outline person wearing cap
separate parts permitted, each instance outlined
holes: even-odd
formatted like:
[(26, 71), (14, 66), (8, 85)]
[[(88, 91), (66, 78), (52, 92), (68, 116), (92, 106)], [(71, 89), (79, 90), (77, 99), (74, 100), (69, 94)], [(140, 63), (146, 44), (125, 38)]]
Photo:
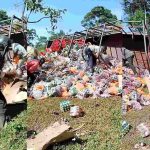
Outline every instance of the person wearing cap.
[(39, 60), (34, 59), (36, 60), (28, 60), (27, 63), (27, 70), (28, 78), (27, 76), (28, 82), (28, 88), (30, 88), (34, 82), (37, 76), (37, 72), (39, 72), (41, 67), (45, 62), (45, 60), (46, 59), (42, 58)]
[(134, 52), (127, 49), (128, 48), (123, 48), (122, 51), (122, 56), (123, 66), (125, 66), (131, 69), (133, 69), (131, 70), (135, 73), (133, 74), (137, 74), (136, 68), (135, 67), (133, 63), (134, 56)]

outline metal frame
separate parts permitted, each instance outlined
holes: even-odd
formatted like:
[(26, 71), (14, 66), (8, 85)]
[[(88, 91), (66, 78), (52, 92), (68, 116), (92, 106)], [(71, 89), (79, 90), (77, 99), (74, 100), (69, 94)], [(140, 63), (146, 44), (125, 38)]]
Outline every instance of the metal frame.
[(150, 58), (148, 57), (148, 53), (146, 40), (146, 36), (145, 31), (146, 33), (145, 28), (146, 27), (144, 21), (142, 21), (143, 27), (143, 32), (144, 44), (145, 52), (147, 59), (147, 60), (149, 71), (150, 73)]

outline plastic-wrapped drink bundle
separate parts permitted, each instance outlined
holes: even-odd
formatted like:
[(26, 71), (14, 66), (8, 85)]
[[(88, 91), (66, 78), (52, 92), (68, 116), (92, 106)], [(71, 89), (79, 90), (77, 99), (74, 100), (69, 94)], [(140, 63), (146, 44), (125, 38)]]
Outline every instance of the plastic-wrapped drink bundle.
[(150, 74), (148, 70), (146, 69), (145, 69), (142, 75), (142, 77), (150, 77)]
[(31, 93), (31, 95), (32, 97), (38, 100), (42, 98), (43, 94), (44, 91), (42, 90), (37, 90), (34, 86)]
[(146, 106), (150, 105), (150, 98), (144, 95), (141, 95), (140, 104)]
[(77, 92), (79, 93), (75, 96), (80, 99), (84, 99), (85, 98), (83, 93), (81, 92)]
[(76, 96), (78, 92), (76, 88), (73, 86), (72, 86), (69, 91), (69, 92), (71, 95), (72, 96)]
[(51, 97), (53, 97), (57, 96), (57, 94), (56, 87), (53, 87), (48, 91), (48, 95)]
[(142, 108), (142, 107), (139, 102), (135, 101), (131, 101), (131, 105), (134, 110), (141, 110)]
[(138, 96), (136, 91), (132, 91), (130, 94), (130, 99), (136, 101), (138, 100)]
[(43, 67), (41, 68), (46, 70), (53, 67), (53, 64), (44, 63), (42, 66)]
[(81, 96), (83, 96), (83, 98), (85, 98), (89, 97), (90, 93), (89, 95), (90, 91), (87, 89), (85, 89), (79, 92), (80, 97)]
[(41, 99), (43, 95), (43, 91), (35, 90), (33, 90), (32, 93), (33, 98), (35, 98), (37, 100)]
[(110, 97), (112, 95), (109, 94), (107, 89), (103, 92), (104, 93), (100, 95), (101, 97), (106, 98)]
[(122, 121), (122, 135), (124, 135), (128, 133), (130, 129), (130, 127), (129, 123), (125, 122), (127, 121)]
[(62, 82), (61, 78), (58, 77), (54, 79), (55, 83), (54, 81), (55, 85), (61, 85), (62, 83)]
[(69, 78), (67, 81), (66, 79), (66, 84), (69, 89), (73, 84), (71, 80)]
[(42, 82), (37, 83), (34, 85), (33, 85), (31, 94), (33, 94), (31, 96), (38, 100), (42, 98), (43, 97), (44, 97), (45, 86), (45, 82), (41, 81)]
[(82, 115), (83, 111), (79, 106), (74, 106), (70, 108), (70, 116), (74, 117), (78, 117)]
[(111, 80), (114, 81), (118, 81), (118, 76), (115, 74), (114, 73), (111, 77)]
[(108, 79), (109, 77), (109, 73), (105, 71), (106, 72), (102, 72), (100, 75), (100, 77), (104, 79)]
[(138, 81), (136, 80), (132, 82), (132, 85), (136, 87), (137, 88), (141, 87), (142, 84)]
[(100, 82), (101, 80), (100, 76), (97, 74), (92, 77), (93, 82)]
[(71, 104), (69, 100), (65, 101), (60, 102), (60, 107), (61, 111), (65, 112), (70, 110), (70, 108)]
[(61, 86), (57, 86), (56, 89), (56, 94), (57, 96), (61, 96), (62, 94), (62, 90)]
[(140, 133), (142, 137), (146, 137), (150, 135), (150, 130), (146, 124), (144, 123), (142, 123), (138, 125), (137, 128), (137, 129)]
[(48, 75), (47, 73), (47, 77), (46, 81), (49, 82), (53, 80), (54, 80), (54, 76), (50, 73)]
[(103, 69), (101, 68), (96, 67), (95, 69), (94, 69), (96, 73), (100, 73), (99, 74), (103, 72)]

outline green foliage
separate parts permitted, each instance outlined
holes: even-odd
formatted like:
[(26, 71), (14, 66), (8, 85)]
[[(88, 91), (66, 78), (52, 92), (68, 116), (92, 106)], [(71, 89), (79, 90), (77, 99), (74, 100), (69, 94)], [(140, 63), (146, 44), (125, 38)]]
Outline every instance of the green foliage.
[[(134, 20), (132, 21), (144, 20), (145, 17), (143, 11), (139, 9), (140, 10), (136, 10), (133, 16), (130, 16), (129, 21), (131, 21)], [(139, 23), (134, 23), (134, 25), (139, 25)]]
[(51, 35), (49, 39), (49, 40), (53, 40), (61, 37), (65, 35), (65, 32), (62, 30), (58, 31), (60, 32), (55, 32), (53, 31), (49, 32)]
[[(50, 20), (51, 26), (53, 30), (57, 28), (56, 25), (58, 21), (58, 19), (61, 19), (62, 17), (62, 13), (63, 15), (66, 11), (66, 9), (60, 10), (52, 9), (54, 8), (44, 6), (43, 2), (42, 4), (43, 0), (25, 0), (25, 2), (26, 10), (29, 11), (28, 19), (27, 19), (28, 21), (27, 22), (31, 23), (35, 23), (40, 21), (45, 18), (48, 18)], [(38, 12), (44, 15), (45, 17), (38, 19), (40, 20), (34, 21), (29, 21), (29, 17), (31, 13), (38, 13)]]
[(82, 26), (87, 27), (91, 27), (97, 25), (101, 24), (99, 23), (111, 22), (117, 20), (117, 19), (116, 15), (113, 15), (110, 10), (107, 9), (101, 6), (97, 6), (95, 7), (89, 12), (85, 15), (83, 20), (81, 22)]
[(26, 148), (26, 142), (27, 134), (26, 130), (27, 132), (26, 125), (26, 112), (27, 111), (23, 112), (15, 119), (7, 125), (7, 127), (2, 130), (0, 134), (0, 149), (3, 150), (25, 150)]
[[(3, 24), (10, 24), (10, 20), (7, 19), (10, 19), (10, 17), (8, 16), (6, 11), (2, 10), (0, 10), (0, 19), (0, 25)], [(3, 21), (6, 20), (8, 21), (2, 22), (1, 21)]]
[[(150, 0), (133, 0), (132, 2), (129, 0), (123, 0), (122, 6), (123, 6), (124, 11), (126, 15), (125, 19), (129, 20), (138, 21), (146, 19), (144, 17), (145, 15), (145, 11), (146, 9), (147, 20), (146, 20), (148, 25), (150, 22)], [(139, 23), (133, 23), (133, 25), (139, 25)]]
[(37, 49), (45, 49), (46, 44), (47, 40), (47, 37), (43, 36), (39, 36), (41, 37), (38, 37), (38, 42), (36, 44)]
[(27, 41), (29, 45), (33, 45), (32, 41), (36, 39), (38, 37), (36, 33), (36, 30), (34, 29), (28, 29), (27, 32)]

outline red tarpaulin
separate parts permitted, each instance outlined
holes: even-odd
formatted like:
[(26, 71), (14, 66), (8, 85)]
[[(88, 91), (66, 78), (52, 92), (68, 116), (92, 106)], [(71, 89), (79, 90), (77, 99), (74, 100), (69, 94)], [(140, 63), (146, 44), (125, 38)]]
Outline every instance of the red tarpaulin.
[(74, 41), (70, 40), (71, 39), (63, 39), (61, 40), (58, 39), (54, 40), (51, 46), (49, 47), (51, 48), (47, 48), (46, 51), (49, 52), (56, 52), (62, 50), (64, 48), (66, 48), (66, 46), (71, 44), (71, 41), (72, 41), (72, 44), (78, 44), (79, 47), (83, 46), (85, 41), (84, 39), (72, 40)]

